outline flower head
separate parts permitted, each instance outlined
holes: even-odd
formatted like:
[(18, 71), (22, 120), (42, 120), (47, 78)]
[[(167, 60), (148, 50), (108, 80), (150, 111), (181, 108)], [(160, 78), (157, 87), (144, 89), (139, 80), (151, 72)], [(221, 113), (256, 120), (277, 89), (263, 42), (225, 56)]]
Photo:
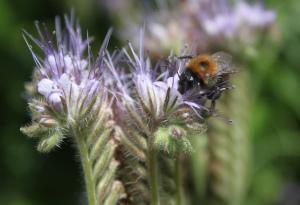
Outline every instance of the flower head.
[[(59, 19), (57, 17), (55, 29), (56, 38), (52, 41), (52, 35), (45, 29), (43, 32), (38, 25), (37, 28), (40, 38), (36, 39), (25, 31), (24, 38), (31, 52), (37, 67), (34, 72), (34, 78), (32, 84), (36, 92), (32, 92), (29, 100), (29, 104), (32, 114), (32, 125), (20, 129), (29, 137), (39, 137), (38, 151), (47, 152), (58, 146), (65, 136), (70, 137), (73, 141), (77, 148), (82, 164), (86, 187), (88, 204), (115, 204), (125, 196), (122, 182), (116, 179), (115, 176), (120, 163), (115, 157), (115, 151), (117, 147), (113, 130), (114, 128), (114, 122), (112, 119), (111, 100), (105, 87), (110, 84), (110, 80), (106, 78), (105, 59), (107, 45), (111, 34), (111, 29), (108, 33), (103, 43), (95, 61), (92, 61), (89, 45), (90, 39), (82, 40), (80, 28), (75, 22), (73, 16), (69, 19), (65, 16), (65, 28), (61, 28)], [(34, 53), (28, 39), (29, 37), (44, 53), (44, 57), (39, 57)], [(86, 56), (86, 47), (89, 49)]]
[[(56, 27), (55, 31), (56, 37), (56, 41), (52, 40), (48, 31), (45, 29), (44, 34), (38, 25), (37, 28), (40, 35), (39, 41), (26, 32), (25, 33), (24, 37), (29, 47), (36, 64), (36, 67), (34, 83), (37, 89), (37, 95), (43, 99), (41, 103), (33, 99), (34, 106), (45, 107), (44, 111), (46, 112), (50, 109), (57, 113), (66, 120), (77, 117), (75, 115), (81, 115), (80, 110), (83, 107), (87, 107), (93, 103), (92, 109), (95, 109), (99, 103), (105, 101), (104, 83), (101, 74), (103, 70), (104, 51), (107, 45), (109, 37), (111, 32), (109, 32), (103, 44), (103, 47), (98, 56), (96, 63), (91, 64), (90, 56), (86, 57), (82, 56), (90, 42), (90, 38), (83, 40), (81, 37), (80, 27), (78, 25), (74, 26), (74, 18), (68, 19), (66, 16), (65, 21), (66, 27), (62, 31), (59, 18), (56, 19)], [(32, 48), (27, 39), (28, 36), (40, 48), (41, 48), (44, 53), (44, 57), (40, 58), (32, 51)], [(98, 94), (102, 92), (102, 96)]]
[[(39, 129), (42, 127), (48, 128), (45, 131), (46, 135), (59, 132), (61, 137), (56, 139), (60, 141), (65, 131), (69, 131), (69, 127), (76, 127), (80, 129), (87, 126), (100, 112), (102, 114), (110, 110), (107, 90), (105, 89), (104, 66), (104, 59), (105, 52), (111, 32), (110, 30), (105, 39), (95, 62), (91, 62), (91, 55), (89, 49), (86, 51), (89, 46), (90, 38), (82, 39), (79, 25), (75, 21), (72, 15), (70, 19), (65, 16), (65, 28), (61, 27), (60, 19), (56, 18), (54, 37), (46, 28), (42, 30), (37, 23), (37, 28), (39, 35), (39, 40), (33, 37), (25, 31), (23, 36), (30, 50), (36, 65), (32, 85), (35, 91), (30, 93), (29, 104), (32, 114), (33, 123), (38, 125)], [(33, 41), (43, 52), (44, 56), (40, 57), (32, 51), (33, 49), (28, 40)], [(26, 134), (31, 135), (32, 128), (22, 128)]]
[[(129, 51), (122, 49), (121, 54), (122, 58), (119, 59), (120, 64), (116, 67), (111, 60), (107, 63), (112, 75), (116, 82), (112, 89), (117, 90), (115, 91), (119, 110), (123, 115), (120, 116), (122, 123), (129, 125), (129, 129), (135, 127), (139, 132), (150, 136), (159, 126), (166, 126), (169, 124), (180, 124), (185, 126), (191, 122), (194, 122), (202, 124), (205, 117), (203, 113), (208, 110), (205, 106), (206, 97), (197, 95), (194, 89), (194, 95), (189, 92), (185, 93), (178, 92), (180, 73), (185, 69), (186, 60), (180, 59), (173, 55), (171, 55), (165, 60), (162, 59), (153, 65), (150, 58), (144, 51), (144, 38), (143, 31), (140, 38), (140, 49), (137, 53), (129, 42)], [(125, 76), (120, 74), (125, 67), (130, 72)]]
[[(152, 5), (148, 2), (135, 1), (131, 1), (123, 0), (123, 4), (118, 3), (118, 0), (113, 0), (111, 1), (103, 1), (104, 5), (110, 12), (114, 14), (114, 19), (120, 18), (118, 22), (120, 27), (119, 32), (121, 39), (126, 40), (130, 40), (135, 48), (139, 44), (139, 40), (136, 38), (131, 38), (137, 33), (138, 33), (141, 25), (145, 24), (145, 40), (144, 44), (146, 49), (152, 51), (157, 51), (157, 53), (162, 53), (169, 52), (170, 48), (174, 50), (178, 53), (184, 42), (188, 37), (188, 34), (182, 28), (182, 22), (180, 17), (181, 11), (175, 7), (168, 7), (166, 1), (158, 1), (157, 4), (158, 9), (154, 9)], [(111, 5), (118, 5), (117, 7)]]
[(209, 35), (228, 38), (236, 38), (240, 35), (243, 30), (251, 31), (259, 28), (263, 28), (269, 26), (274, 22), (275, 18), (275, 12), (271, 10), (265, 10), (261, 4), (257, 4), (251, 5), (243, 1), (239, 1), (234, 5), (232, 6), (226, 1), (217, 0), (210, 3), (205, 1), (199, 2), (199, 10), (194, 13), (198, 20), (199, 24), (203, 27), (205, 32)]
[[(152, 52), (159, 53), (173, 49), (178, 55), (181, 47), (186, 43), (191, 45), (196, 43), (199, 51), (206, 51), (212, 48), (216, 48), (231, 47), (226, 43), (235, 44), (237, 42), (242, 46), (248, 46), (258, 38), (261, 30), (269, 27), (273, 25), (276, 17), (275, 11), (265, 9), (261, 3), (250, 4), (245, 1), (238, 1), (232, 4), (227, 0), (198, 0), (176, 1), (170, 2), (166, 0), (157, 3), (158, 10), (146, 5), (146, 9), (138, 7), (135, 12), (130, 11), (131, 15), (124, 17), (120, 16), (123, 25), (121, 35), (122, 38), (127, 40), (131, 38), (138, 29), (138, 25), (145, 22), (147, 32), (145, 36), (145, 47)], [(123, 16), (125, 12), (116, 12)], [(137, 45), (138, 43), (133, 40), (133, 44)], [(136, 15), (140, 18), (135, 18)], [(133, 6), (131, 5), (131, 11)]]
[(258, 4), (250, 5), (242, 1), (243, 2), (238, 2), (236, 6), (235, 7), (235, 12), (239, 21), (240, 24), (244, 23), (248, 25), (249, 26), (258, 28), (262, 27), (262, 28), (272, 24), (275, 20), (276, 16), (275, 12), (272, 10), (265, 10), (263, 6), (264, 5)]

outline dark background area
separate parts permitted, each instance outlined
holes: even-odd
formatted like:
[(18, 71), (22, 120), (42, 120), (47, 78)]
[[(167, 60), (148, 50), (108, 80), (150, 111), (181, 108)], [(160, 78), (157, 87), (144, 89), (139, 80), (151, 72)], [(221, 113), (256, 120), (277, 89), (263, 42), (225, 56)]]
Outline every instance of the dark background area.
[[(83, 191), (81, 175), (76, 154), (70, 142), (65, 141), (60, 148), (48, 154), (42, 154), (35, 151), (36, 142), (23, 136), (19, 130), (20, 126), (30, 122), (29, 114), (25, 100), (22, 96), (25, 81), (30, 81), (33, 65), (33, 61), (21, 34), (21, 29), (26, 29), (29, 33), (34, 33), (34, 21), (38, 20), (52, 26), (55, 16), (70, 12), (70, 8), (74, 8), (79, 18), (84, 33), (89, 29), (89, 34), (95, 37), (94, 48), (98, 48), (105, 33), (111, 25), (107, 13), (100, 7), (100, 1), (90, 0), (85, 1), (57, 0), (35, 0), (19, 1), (0, 0), (0, 85), (1, 95), (0, 106), (1, 110), (0, 127), (0, 205), (50, 205), (81, 204)], [(274, 8), (278, 13), (277, 20), (280, 38), (276, 45), (262, 44), (259, 48), (259, 57), (249, 63), (247, 67), (251, 67), (252, 88), (257, 97), (252, 111), (254, 115), (251, 125), (251, 133), (253, 144), (253, 172), (255, 176), (251, 184), (249, 204), (257, 205), (281, 204), (288, 205), (300, 204), (300, 63), (300, 2), (296, 0), (280, 1), (271, 0), (266, 2), (269, 8)], [(117, 42), (115, 36), (112, 40), (111, 49)]]
[[(57, 149), (49, 154), (42, 154), (37, 152), (35, 148), (36, 144), (35, 140), (27, 139), (19, 130), (21, 126), (30, 123), (30, 118), (25, 99), (21, 96), (24, 91), (24, 82), (31, 80), (31, 75), (34, 65), (29, 51), (21, 35), (21, 30), (24, 29), (31, 33), (36, 34), (33, 21), (38, 20), (52, 26), (56, 15), (62, 15), (69, 12), (74, 8), (83, 26), (83, 34), (88, 29), (94, 36), (96, 41), (101, 41), (110, 24), (100, 10), (99, 2), (92, 1), (94, 9), (89, 12), (83, 12), (84, 8), (77, 9), (79, 2), (55, 1), (42, 1), (38, 0), (20, 1), (6, 1), (0, 0), (0, 83), (1, 94), (0, 107), (1, 107), (0, 130), (0, 205), (36, 205), (43, 204), (45, 205), (80, 204), (81, 198), (83, 194), (81, 174), (79, 169), (80, 165), (75, 152), (70, 142), (66, 141), (62, 144), (61, 148)], [(88, 15), (92, 14), (91, 19)]]

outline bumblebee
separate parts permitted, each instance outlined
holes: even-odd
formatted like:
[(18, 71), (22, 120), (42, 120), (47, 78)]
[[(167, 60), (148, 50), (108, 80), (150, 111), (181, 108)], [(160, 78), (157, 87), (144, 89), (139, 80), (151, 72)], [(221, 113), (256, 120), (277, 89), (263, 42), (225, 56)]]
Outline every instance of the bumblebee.
[(232, 59), (231, 55), (224, 52), (218, 52), (211, 55), (204, 54), (193, 57), (194, 56), (184, 56), (179, 58), (189, 58), (186, 66), (184, 71), (179, 75), (179, 84), (178, 91), (182, 94), (189, 92), (196, 91), (195, 95), (196, 95), (201, 99), (207, 99), (211, 101), (211, 104), (209, 114), (213, 113), (215, 109), (216, 100), (220, 97), (222, 92), (225, 90), (233, 88), (228, 82), (230, 74), (235, 73), (231, 64)]

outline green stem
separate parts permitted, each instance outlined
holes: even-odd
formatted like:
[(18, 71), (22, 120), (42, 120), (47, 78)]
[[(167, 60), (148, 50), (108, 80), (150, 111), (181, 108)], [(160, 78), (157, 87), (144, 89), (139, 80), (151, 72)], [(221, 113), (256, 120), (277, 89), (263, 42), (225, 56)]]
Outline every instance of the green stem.
[(175, 160), (175, 176), (176, 192), (176, 205), (182, 205), (182, 200), (183, 192), (182, 188), (181, 173), (181, 164), (180, 155), (178, 155)]
[(86, 144), (82, 136), (74, 135), (78, 147), (80, 158), (82, 165), (85, 182), (86, 189), (88, 200), (88, 204), (91, 205), (96, 205), (95, 185), (92, 173), (92, 166), (91, 162), (89, 158), (88, 149)]
[(151, 139), (150, 141), (149, 139), (148, 154), (148, 163), (149, 181), (151, 193), (151, 205), (158, 205), (160, 204), (159, 200), (158, 187), (158, 182), (157, 163), (157, 156), (155, 148), (152, 145)]

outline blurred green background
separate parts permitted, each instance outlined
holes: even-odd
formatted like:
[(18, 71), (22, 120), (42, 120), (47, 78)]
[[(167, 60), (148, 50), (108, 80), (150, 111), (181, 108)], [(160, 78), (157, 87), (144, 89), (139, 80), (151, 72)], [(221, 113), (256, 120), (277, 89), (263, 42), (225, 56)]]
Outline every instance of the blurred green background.
[[(82, 204), (83, 199), (82, 180), (76, 153), (68, 141), (64, 142), (61, 148), (47, 155), (38, 153), (34, 148), (37, 144), (32, 140), (28, 139), (20, 133), (19, 128), (30, 121), (25, 99), (22, 96), (25, 81), (30, 81), (33, 64), (31, 56), (21, 36), (21, 28), (34, 34), (34, 21), (37, 20), (53, 26), (54, 16), (70, 12), (70, 8), (74, 8), (79, 18), (83, 31), (89, 30), (89, 34), (94, 36), (96, 43), (94, 47), (98, 48), (100, 42), (108, 28), (112, 25), (99, 0), (74, 1), (70, 0), (14, 0), (0, 0), (0, 80), (1, 98), (0, 105), (1, 109), (0, 150), (0, 205), (50, 205)], [(247, 67), (251, 69), (251, 75), (252, 91), (255, 95), (255, 101), (251, 109), (253, 115), (250, 126), (251, 136), (253, 147), (252, 168), (253, 177), (251, 181), (248, 196), (248, 204), (259, 205), (300, 205), (300, 23), (300, 0), (294, 0), (280, 1), (270, 0), (266, 4), (277, 11), (278, 41), (272, 43), (266, 39), (258, 48), (258, 53), (257, 57), (247, 62)], [(118, 42), (113, 38), (111, 48)]]
[(105, 15), (100, 10), (99, 2), (95, 1), (84, 1), (87, 7), (81, 5), (82, 2), (75, 2), (59, 0), (36, 0), (20, 1), (0, 0), (0, 80), (1, 98), (0, 105), (1, 109), (0, 150), (0, 205), (51, 205), (82, 204), (83, 199), (83, 194), (81, 174), (79, 169), (80, 165), (75, 152), (69, 142), (64, 142), (60, 148), (49, 154), (42, 154), (37, 152), (35, 148), (36, 142), (27, 138), (19, 132), (20, 126), (30, 122), (29, 114), (25, 100), (22, 95), (24, 91), (24, 82), (31, 80), (31, 74), (34, 66), (31, 56), (21, 35), (21, 30), (25, 29), (29, 32), (35, 34), (34, 21), (37, 20), (44, 22), (48, 25), (53, 25), (55, 15), (70, 13), (72, 7), (75, 9), (85, 32), (88, 29), (94, 36), (96, 41), (101, 41), (110, 24)]

